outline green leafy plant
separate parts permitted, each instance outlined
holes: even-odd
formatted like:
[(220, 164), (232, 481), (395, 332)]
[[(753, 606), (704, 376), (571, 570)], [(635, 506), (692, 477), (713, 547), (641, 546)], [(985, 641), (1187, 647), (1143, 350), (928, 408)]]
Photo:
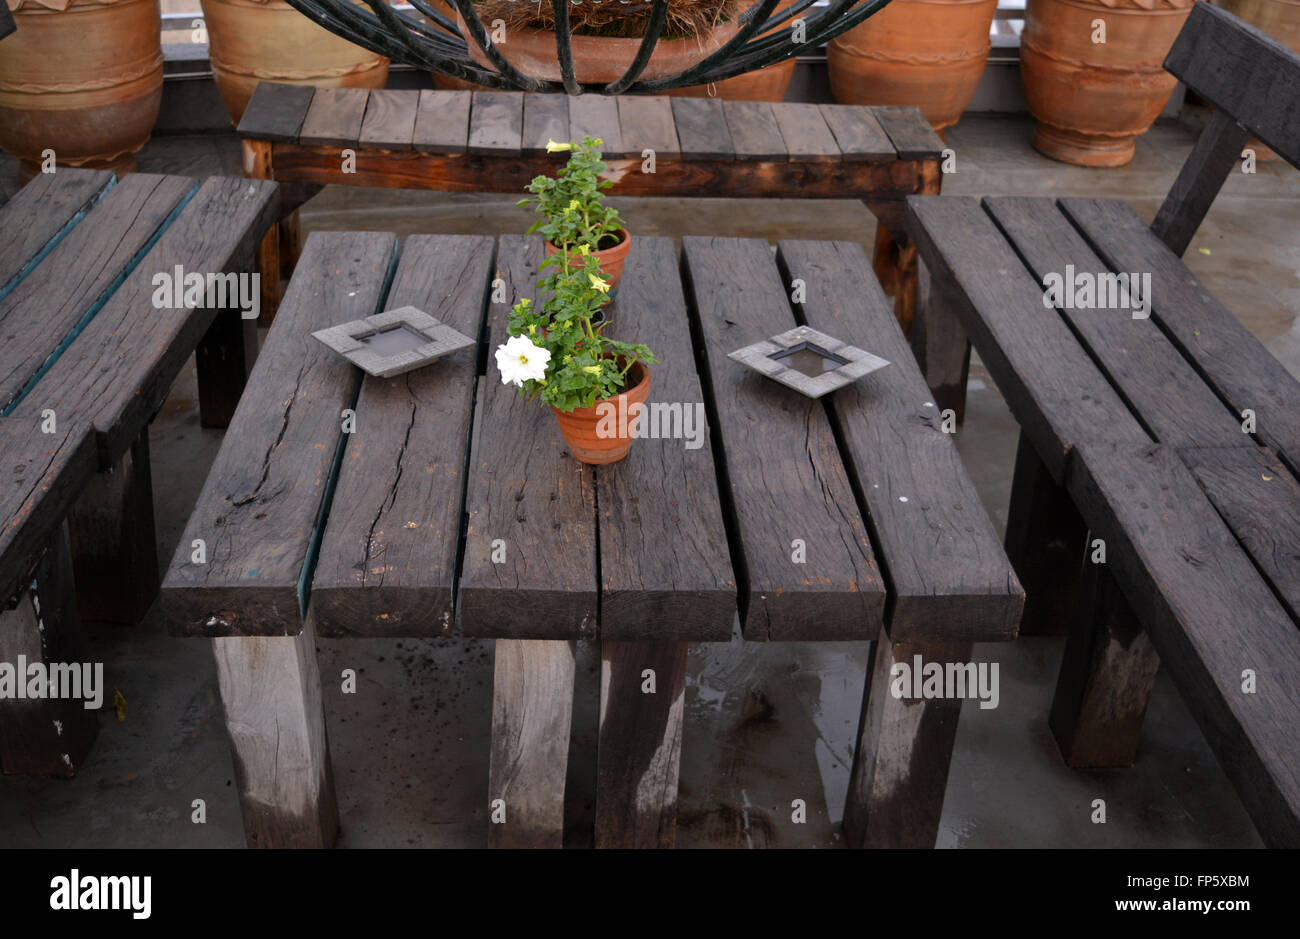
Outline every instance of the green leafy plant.
[(610, 248), (620, 242), (623, 223), (616, 210), (604, 205), (604, 191), (613, 184), (598, 177), (607, 165), (602, 160), (602, 139), (586, 136), (579, 144), (548, 142), (548, 152), (570, 151), (569, 159), (554, 177), (536, 176), (527, 187), (531, 195), (518, 202), (520, 206), (533, 206), (540, 217), (528, 230), (527, 234), (541, 233), (553, 245), (561, 249), (573, 249), (585, 244), (592, 252)]
[[(593, 407), (597, 401), (625, 391), (629, 370), (638, 362), (657, 363), (648, 346), (618, 341), (602, 335), (610, 321), (594, 322), (610, 287), (601, 275), (598, 261), (585, 245), (571, 251), (562, 249), (542, 262), (546, 275), (537, 285), (545, 298), (539, 305), (528, 299), (518, 301), (509, 318), (510, 341), (496, 350), (503, 382), (516, 384), (528, 398), (537, 397), (561, 411)], [(543, 367), (543, 377), (535, 377)]]

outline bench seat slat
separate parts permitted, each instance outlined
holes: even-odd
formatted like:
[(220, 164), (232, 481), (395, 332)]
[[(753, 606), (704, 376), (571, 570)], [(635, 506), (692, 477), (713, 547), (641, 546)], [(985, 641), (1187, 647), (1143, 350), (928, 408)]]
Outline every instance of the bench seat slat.
[[(453, 593), (476, 373), (476, 349), (464, 349), (440, 359), (435, 367), (417, 369), (390, 379), (365, 376), (355, 408), (357, 430), (347, 438), (313, 580), (310, 613), (319, 636), (413, 637), (449, 635), (452, 625)], [(385, 309), (414, 306), (468, 336), (479, 336), (492, 278), (493, 243), (489, 237), (415, 235), (407, 238)]]
[(672, 97), (671, 104), (683, 159), (733, 161), (736, 155), (721, 101), (708, 98)]
[[(796, 327), (796, 321), (768, 244), (761, 240), (691, 237), (683, 239), (683, 263), (688, 274), (695, 327), (704, 350), (711, 431), (716, 434), (729, 486), (727, 511), (733, 528), (733, 557), (738, 559), (744, 637), (751, 640), (842, 640), (875, 638), (881, 629), (885, 594), (881, 574), (823, 403), (806, 397), (728, 359), (728, 353)], [(804, 563), (795, 562), (800, 541), (805, 548)]]
[(418, 93), (410, 91), (375, 89), (370, 92), (361, 126), (358, 142), (361, 146), (390, 150), (403, 151), (411, 149), (418, 104)]
[(366, 89), (340, 87), (316, 88), (299, 135), (299, 141), (304, 144), (350, 148), (357, 146), (370, 92)]
[(807, 325), (889, 360), (892, 364), (829, 396), (829, 403), (859, 484), (892, 593), (889, 630), (892, 641), (995, 641), (1015, 638), (1025, 595), (949, 435), (942, 431), (940, 414), (860, 244), (841, 242), (781, 241), (778, 256), (788, 284), (799, 278), (807, 287), (802, 310)]
[(568, 96), (559, 94), (525, 93), (521, 142), (521, 152), (526, 155), (538, 155), (547, 153), (546, 147), (549, 141), (562, 142), (570, 141), (569, 102)]
[(413, 146), (418, 151), (431, 153), (462, 154), (467, 151), (471, 97), (469, 93), (444, 90), (425, 90), (419, 92), (417, 117), (413, 135)]
[[(308, 239), (298, 266), (163, 583), (163, 600), (173, 634), (207, 636), (298, 635), (302, 629), (300, 588), (342, 437), (341, 411), (353, 405), (361, 372), (312, 336), (313, 331), (377, 313), (397, 239), (390, 233), (313, 233)], [(193, 542), (200, 538), (206, 545), (205, 563), (193, 561)]]
[(821, 104), (820, 109), (823, 117), (834, 134), (844, 161), (872, 161), (895, 160), (898, 153), (873, 113), (873, 109), (855, 105)]
[(624, 95), (617, 97), (620, 129), (624, 148), (632, 159), (639, 159), (644, 149), (654, 150), (656, 160), (678, 160), (681, 154), (670, 102), (666, 97), (634, 96)]
[(297, 142), (316, 90), (312, 85), (298, 85), (264, 81), (258, 83), (238, 124), (238, 132), (241, 137), (277, 142)]
[(588, 135), (602, 140), (602, 151), (606, 159), (622, 159), (628, 156), (622, 137), (618, 105), (615, 97), (596, 94), (569, 97), (570, 134), (573, 141), (580, 141)]
[(774, 118), (780, 129), (790, 159), (798, 161), (835, 162), (843, 159), (835, 137), (817, 105), (791, 102), (777, 102), (770, 104)]
[(469, 130), (468, 152), (472, 154), (510, 155), (519, 153), (521, 148), (523, 121), (523, 95), (519, 93), (474, 91), (472, 95)]
[(892, 143), (899, 159), (940, 159), (945, 145), (926, 120), (918, 107), (880, 106), (872, 108), (872, 112)]
[[(600, 633), (602, 640), (726, 641), (731, 638), (737, 607), (737, 589), (730, 558), (712, 451), (706, 434), (698, 448), (688, 450), (686, 438), (638, 438), (621, 464), (597, 475), (602, 588)], [(610, 315), (610, 336), (648, 344), (660, 362), (651, 367), (652, 382), (649, 407), (679, 403), (683, 412), (704, 400), (695, 362), (675, 246), (668, 238), (638, 238), (633, 244)], [(654, 419), (652, 411), (641, 416), (640, 433), (685, 429), (685, 420)]]
[(723, 102), (723, 111), (735, 150), (735, 159), (747, 161), (786, 162), (791, 158), (771, 103), (727, 100)]
[(91, 207), (115, 182), (115, 176), (109, 171), (60, 168), (57, 173), (38, 175), (0, 208), (0, 230), (5, 233), (0, 242), (0, 298), (12, 291), (16, 285), (59, 240), (66, 235)]

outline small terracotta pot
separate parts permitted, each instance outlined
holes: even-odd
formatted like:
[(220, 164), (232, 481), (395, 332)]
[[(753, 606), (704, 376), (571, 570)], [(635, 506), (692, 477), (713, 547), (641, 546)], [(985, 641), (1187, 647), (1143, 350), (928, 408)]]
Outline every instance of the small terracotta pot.
[[(641, 45), (641, 37), (630, 38), (577, 35), (570, 37), (576, 80), (581, 83), (609, 83), (621, 78), (634, 59)], [(689, 68), (717, 50), (739, 31), (739, 20), (734, 17), (708, 31), (703, 36), (659, 41), (641, 75), (641, 79), (659, 78), (675, 74)], [(526, 75), (555, 82), (561, 81), (555, 33), (549, 30), (513, 29), (498, 48), (508, 61)], [(493, 68), (486, 55), (473, 40), (468, 39), (469, 53), (476, 63), (488, 68)], [(468, 36), (465, 21), (457, 10), (457, 22), (464, 36)]]
[[(1077, 165), (1099, 167), (1125, 165), (1133, 158), (1136, 137), (1149, 130), (1178, 82), (1162, 65), (1195, 0), (1028, 0), (1020, 57), (1022, 82), (1029, 110), (1038, 123), (1033, 139), (1034, 148), (1051, 158)], [(1105, 22), (1106, 42), (1093, 43), (1094, 22)]]
[(593, 407), (564, 412), (553, 408), (562, 434), (575, 458), (588, 465), (605, 465), (623, 460), (629, 451), (650, 387), (650, 371), (640, 361), (632, 366), (627, 377), (632, 385), (616, 396), (598, 401)]
[[(631, 235), (624, 227), (619, 229), (623, 239), (613, 247), (592, 253), (598, 259), (601, 272), (610, 283), (610, 296), (616, 291), (626, 259), (630, 251)], [(551, 256), (556, 254), (559, 250), (548, 240), (545, 244), (546, 255)]]

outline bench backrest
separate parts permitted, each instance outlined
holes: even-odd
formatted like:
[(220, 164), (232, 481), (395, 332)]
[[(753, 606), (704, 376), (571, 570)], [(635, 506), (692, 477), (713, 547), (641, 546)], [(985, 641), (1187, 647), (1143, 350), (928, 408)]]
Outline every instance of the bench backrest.
[(1152, 224), (1153, 231), (1176, 253), (1182, 255), (1226, 178), (1241, 156), (1244, 145), (1251, 133), (1294, 166), (1300, 167), (1300, 54), (1223, 9), (1201, 2), (1194, 5), (1163, 66), (1216, 109)]

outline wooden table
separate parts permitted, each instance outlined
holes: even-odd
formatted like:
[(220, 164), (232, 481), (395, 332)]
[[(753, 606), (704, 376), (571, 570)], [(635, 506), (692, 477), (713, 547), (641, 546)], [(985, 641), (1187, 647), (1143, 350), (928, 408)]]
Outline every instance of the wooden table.
[[(681, 439), (638, 439), (624, 463), (593, 469), (569, 456), (551, 414), (520, 399), (489, 364), (516, 298), (534, 295), (542, 243), (517, 237), (411, 236), (399, 256), (391, 233), (313, 233), (165, 581), (164, 601), (175, 633), (213, 638), (250, 845), (329, 845), (338, 825), (313, 637), (487, 636), (497, 641), (488, 813), (491, 845), (560, 845), (576, 640), (600, 641), (603, 662), (596, 842), (602, 846), (664, 846), (673, 844), (688, 644), (730, 640), (738, 617), (746, 640), (876, 640), (845, 820), (852, 844), (933, 845), (960, 700), (900, 700), (887, 692), (890, 665), (917, 655), (942, 662), (970, 660), (971, 642), (1012, 639), (1024, 600), (1019, 586), (860, 245), (785, 241), (774, 254), (765, 241), (688, 237), (680, 261), (670, 239), (636, 238), (610, 316), (617, 334), (649, 343), (663, 362), (653, 369), (651, 401), (704, 408), (709, 435), (693, 450)], [(365, 377), (310, 336), (312, 330), (409, 303), (483, 342), (431, 366), (388, 381)], [(894, 363), (825, 400), (811, 401), (727, 360), (726, 352), (791, 328), (799, 319)], [(192, 544), (208, 545), (205, 563), (195, 563)], [(795, 280), (807, 296), (792, 307)]]
[[(262, 269), (276, 270), (283, 243), (291, 261), (296, 253), (296, 206), (326, 183), (468, 192), (520, 193), (537, 174), (553, 174), (567, 155), (546, 153), (547, 141), (580, 140), (586, 134), (602, 139), (613, 196), (859, 199), (878, 217), (875, 270), (887, 292), (895, 297), (896, 315), (907, 330), (914, 309), (916, 260), (903, 223), (903, 202), (908, 195), (939, 193), (944, 145), (917, 108), (728, 101), (693, 97), (536, 94), (512, 92), (319, 88), (263, 82), (258, 86), (240, 122), (246, 175), (287, 183), (283, 237), (263, 242)], [(279, 284), (266, 280), (266, 310), (274, 309)]]
[[(275, 217), (276, 186), (263, 181), (133, 174), (119, 181), (109, 172), (61, 168), (54, 174), (39, 174), (0, 209), (0, 471), (0, 597), (8, 602), (0, 616), (0, 661), (15, 663), (19, 655), (46, 665), (83, 661), (80, 618), (130, 625), (138, 622), (155, 600), (159, 587), (147, 427), (186, 362), (196, 353), (201, 417), (204, 426), (226, 426), (256, 352), (255, 319), (242, 319), (239, 310), (188, 304), (158, 290), (157, 274), (249, 274), (258, 244)], [(94, 737), (97, 716), (78, 701), (0, 699), (0, 771), (71, 775), (79, 769)]]

